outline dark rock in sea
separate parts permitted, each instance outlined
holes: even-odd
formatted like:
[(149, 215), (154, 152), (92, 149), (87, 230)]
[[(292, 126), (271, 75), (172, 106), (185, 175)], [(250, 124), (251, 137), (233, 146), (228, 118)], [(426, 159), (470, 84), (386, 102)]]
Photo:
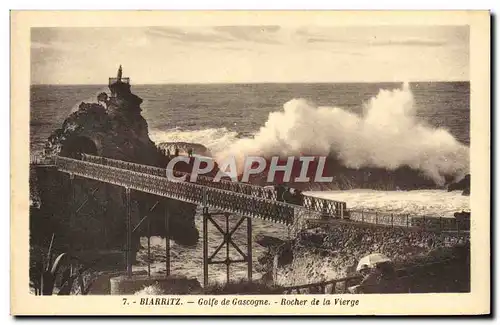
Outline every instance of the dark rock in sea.
[(457, 227), (464, 230), (470, 230), (471, 219), (471, 214), (470, 212), (463, 211), (459, 212), (453, 213), (456, 220)]
[[(444, 188), (441, 186), (437, 185), (435, 181), (420, 171), (413, 169), (408, 166), (401, 166), (393, 170), (373, 167), (351, 168), (344, 166), (341, 160), (334, 156), (329, 156), (326, 160), (322, 175), (317, 174), (318, 160), (312, 161), (307, 168), (308, 172), (306, 176), (310, 178), (310, 182), (295, 182), (294, 180), (301, 174), (302, 164), (298, 157), (295, 159), (289, 180), (284, 180), (284, 171), (278, 171), (271, 184), (284, 183), (288, 186), (304, 190), (338, 190), (361, 189), (390, 190), (407, 190)], [(262, 173), (251, 176), (250, 182), (262, 185), (270, 185), (267, 179), (271, 159), (267, 160), (267, 167)], [(315, 176), (332, 177), (332, 182), (319, 182), (315, 181)], [(287, 161), (285, 157), (278, 161), (278, 165), (286, 165)], [(447, 179), (451, 178), (451, 175), (444, 178)]]
[[(32, 234), (45, 244), (52, 231), (56, 234), (56, 243), (76, 251), (83, 250), (123, 249), (126, 237), (125, 190), (121, 187), (77, 177), (72, 181), (67, 174), (59, 172), (53, 168), (38, 168), (31, 174), (37, 181), (31, 181), (32, 187), (37, 189), (39, 209), (33, 209), (32, 220)], [(80, 153), (84, 153), (160, 167), (165, 167), (169, 160), (159, 148), (149, 139), (147, 122), (141, 115), (141, 107), (142, 99), (132, 93), (129, 84), (120, 83), (109, 86), (113, 95), (108, 99), (101, 94), (99, 103), (81, 103), (77, 111), (68, 116), (60, 128), (54, 131), (46, 142), (44, 155), (59, 155), (76, 158)], [(196, 205), (173, 200), (168, 200), (144, 193), (132, 191), (132, 224), (136, 226), (145, 215), (151, 218), (151, 235), (165, 236), (164, 216), (167, 205), (170, 216), (170, 237), (180, 244), (190, 246), (198, 243), (199, 235), (194, 223)], [(147, 221), (133, 233), (134, 249), (138, 249), (140, 236), (147, 236)], [(176, 169), (189, 172), (192, 164), (176, 164)], [(148, 211), (159, 201), (152, 212)], [(42, 220), (51, 222), (41, 224)]]
[[(260, 173), (250, 175), (249, 182), (255, 184), (263, 186), (281, 184), (291, 187), (304, 190), (348, 190), (353, 189), (396, 190), (437, 189), (443, 189), (462, 185), (454, 185), (453, 181), (458, 174), (442, 175), (444, 183), (437, 184), (435, 179), (433, 179), (420, 170), (414, 169), (406, 165), (393, 169), (366, 166), (358, 168), (346, 167), (341, 159), (332, 153), (326, 158), (322, 174), (318, 174), (319, 158), (313, 154), (309, 155), (303, 153), (304, 156), (315, 157), (315, 160), (309, 162), (306, 175), (311, 179), (307, 182), (296, 182), (295, 180), (302, 172), (303, 162), (295, 156), (288, 181), (284, 179), (285, 171), (276, 171), (272, 180), (268, 181), (269, 168), (271, 164), (271, 158), (267, 156), (265, 169)], [(198, 143), (184, 142), (163, 142), (158, 146), (165, 150), (169, 150), (172, 155), (177, 148), (181, 153), (185, 153), (191, 148), (196, 155), (211, 157), (211, 153), (206, 147)], [(287, 157), (280, 157), (277, 164), (281, 166), (287, 165)], [(331, 181), (316, 181), (315, 176), (332, 177)], [(463, 195), (468, 195), (470, 186), (465, 185)], [(239, 170), (239, 178), (243, 176), (242, 170)], [(468, 174), (461, 183), (467, 180)]]
[(457, 182), (449, 184), (448, 187), (448, 191), (462, 191), (462, 194), (465, 195), (470, 195), (470, 174), (467, 174), (464, 178)]

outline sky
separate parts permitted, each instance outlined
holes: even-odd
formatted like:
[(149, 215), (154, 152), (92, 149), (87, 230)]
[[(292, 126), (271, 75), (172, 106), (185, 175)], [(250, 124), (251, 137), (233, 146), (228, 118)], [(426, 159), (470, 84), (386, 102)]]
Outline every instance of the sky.
[(469, 26), (331, 26), (327, 27), (311, 26), (284, 27), (278, 26), (243, 26), (161, 27), (90, 28), (31, 28), (31, 84), (106, 84), (109, 77), (116, 76), (117, 67), (122, 64), (124, 77), (130, 77), (132, 84), (201, 83), (326, 82), (437, 81), (469, 81)]

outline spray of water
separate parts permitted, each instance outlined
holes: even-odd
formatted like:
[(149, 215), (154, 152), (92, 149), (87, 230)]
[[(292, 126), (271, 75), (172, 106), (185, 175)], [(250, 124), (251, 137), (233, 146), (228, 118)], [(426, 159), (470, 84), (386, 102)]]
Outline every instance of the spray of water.
[(301, 154), (326, 155), (336, 157), (347, 167), (357, 169), (365, 167), (374, 167), (394, 170), (405, 165), (424, 173), (439, 185), (443, 185), (445, 175), (454, 176), (457, 180), (469, 172), (469, 148), (461, 144), (446, 129), (430, 127), (416, 118), (413, 96), (407, 83), (402, 88), (393, 90), (380, 90), (378, 94), (365, 103), (364, 112), (361, 116), (338, 107), (321, 107), (301, 99), (294, 99), (286, 103), (283, 110), (271, 113), (266, 123), (253, 138), (239, 139), (216, 156), (219, 161), (231, 155), (235, 157), (239, 163), (247, 156), (269, 157), (274, 155), (287, 156), (297, 156)]
[(105, 86), (98, 91), (95, 92), (93, 96), (88, 98), (84, 100), (79, 101), (72, 106), (70, 113), (73, 113), (79, 110), (80, 105), (82, 102), (87, 103), (97, 103), (97, 97), (100, 93), (104, 92), (109, 94), (109, 91)]
[(177, 129), (161, 130), (154, 129), (150, 131), (150, 137), (155, 143), (176, 142), (181, 142), (201, 144), (208, 148), (212, 152), (220, 152), (236, 141), (238, 134), (225, 128), (211, 128), (200, 130), (187, 131), (176, 128)]

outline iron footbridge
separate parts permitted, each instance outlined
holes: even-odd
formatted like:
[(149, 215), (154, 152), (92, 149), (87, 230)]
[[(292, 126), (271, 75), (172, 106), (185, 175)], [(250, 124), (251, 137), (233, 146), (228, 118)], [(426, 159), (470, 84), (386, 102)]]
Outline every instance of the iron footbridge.
[[(195, 181), (190, 181), (191, 174), (173, 170), (86, 154), (82, 154), (79, 159), (60, 156), (45, 158), (31, 157), (30, 165), (39, 168), (54, 168), (58, 171), (69, 174), (72, 182), (75, 176), (100, 182), (112, 184), (125, 189), (126, 199), (125, 203), (127, 232), (125, 258), (127, 275), (132, 277), (132, 266), (135, 254), (132, 250), (132, 234), (148, 216), (146, 215), (134, 228), (131, 216), (131, 190), (147, 193), (166, 199), (172, 199), (201, 206), (203, 210), (203, 250), (204, 286), (208, 285), (208, 266), (212, 264), (225, 264), (227, 268), (227, 282), (230, 274), (229, 265), (236, 263), (246, 263), (248, 267), (248, 280), (252, 280), (252, 219), (256, 218), (295, 227), (298, 231), (303, 227), (301, 220), (304, 215), (307, 223), (312, 221), (320, 222), (325, 219), (333, 219), (340, 223), (347, 222), (358, 224), (371, 224), (395, 227), (430, 229), (429, 221), (438, 221), (440, 232), (455, 226), (440, 219), (424, 219), (421, 223), (415, 223), (415, 219), (408, 215), (404, 216), (389, 214), (370, 214), (346, 209), (346, 203), (307, 195), (300, 196), (300, 201), (284, 202), (279, 199), (274, 188), (224, 180), (216, 181), (208, 176), (198, 175)], [(239, 248), (232, 237), (235, 232), (246, 219), (247, 237), (246, 252)], [(224, 236), (222, 242), (210, 255), (208, 242), (209, 224)], [(166, 205), (164, 215), (167, 238), (166, 243), (166, 275), (170, 275), (169, 209)], [(231, 259), (228, 247), (234, 247), (242, 258)], [(239, 215), (239, 220), (233, 228), (229, 226), (230, 215)], [(216, 258), (225, 245), (226, 253), (224, 259)], [(217, 223), (216, 216), (224, 217), (225, 227)], [(150, 243), (148, 239), (148, 260), (149, 262)], [(150, 210), (150, 213), (157, 205), (159, 200)], [(71, 220), (79, 209), (70, 216)], [(148, 275), (150, 270), (148, 263)]]
[[(132, 249), (132, 234), (147, 216), (134, 227), (131, 218), (131, 190), (147, 193), (160, 197), (200, 205), (203, 209), (203, 252), (204, 286), (208, 285), (208, 266), (212, 264), (225, 264), (227, 269), (227, 281), (229, 281), (230, 265), (237, 263), (247, 263), (249, 282), (252, 278), (252, 219), (257, 218), (290, 226), (295, 224), (301, 213), (343, 218), (346, 204), (340, 201), (328, 200), (304, 195), (298, 204), (280, 201), (274, 189), (243, 183), (228, 181), (216, 181), (209, 177), (199, 175), (194, 183), (189, 180), (191, 174), (172, 170), (86, 154), (82, 154), (80, 159), (58, 156), (43, 159), (32, 157), (30, 162), (32, 166), (42, 168), (49, 167), (61, 172), (68, 173), (72, 182), (75, 176), (96, 181), (115, 185), (125, 189), (126, 199), (125, 203), (127, 231), (125, 259), (127, 275), (132, 277), (132, 266), (135, 254)], [(233, 240), (232, 235), (247, 219), (247, 239), (246, 252), (239, 248)], [(209, 224), (223, 235), (223, 240), (215, 251), (209, 254), (208, 235)], [(168, 205), (165, 210), (166, 250), (166, 275), (170, 275), (169, 212)], [(234, 247), (242, 258), (231, 259), (228, 247)], [(239, 215), (239, 220), (233, 228), (229, 226), (230, 215)], [(214, 216), (224, 216), (226, 227), (220, 226)], [(216, 258), (226, 245), (226, 253), (224, 259)], [(150, 250), (150, 243), (148, 239), (148, 262)], [(148, 275), (151, 267), (148, 263)], [(166, 175), (174, 175), (174, 179)], [(183, 181), (178, 179), (184, 175)], [(157, 203), (150, 210), (155, 209)]]
[[(84, 154), (81, 160), (67, 157), (57, 156), (53, 158), (53, 164), (60, 171), (86, 178), (112, 184), (134, 190), (198, 205), (203, 207), (216, 209), (220, 211), (234, 213), (246, 217), (262, 219), (277, 223), (292, 225), (294, 220), (295, 211), (300, 210), (322, 215), (342, 218), (346, 207), (346, 202), (336, 201), (308, 196), (304, 196), (300, 205), (279, 201), (274, 190), (260, 186), (223, 180), (215, 182), (212, 178), (199, 175), (195, 183), (189, 181), (190, 174), (177, 171), (168, 171), (162, 168)], [(171, 172), (175, 177), (187, 176), (185, 181), (167, 178), (167, 172)]]

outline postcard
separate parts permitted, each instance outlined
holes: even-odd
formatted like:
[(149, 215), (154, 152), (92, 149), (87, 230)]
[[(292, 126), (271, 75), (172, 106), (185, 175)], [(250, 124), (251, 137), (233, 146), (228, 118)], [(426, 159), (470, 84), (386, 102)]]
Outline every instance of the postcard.
[(490, 17), (489, 11), (11, 11), (11, 150), (11, 315), (485, 315), (490, 313)]

